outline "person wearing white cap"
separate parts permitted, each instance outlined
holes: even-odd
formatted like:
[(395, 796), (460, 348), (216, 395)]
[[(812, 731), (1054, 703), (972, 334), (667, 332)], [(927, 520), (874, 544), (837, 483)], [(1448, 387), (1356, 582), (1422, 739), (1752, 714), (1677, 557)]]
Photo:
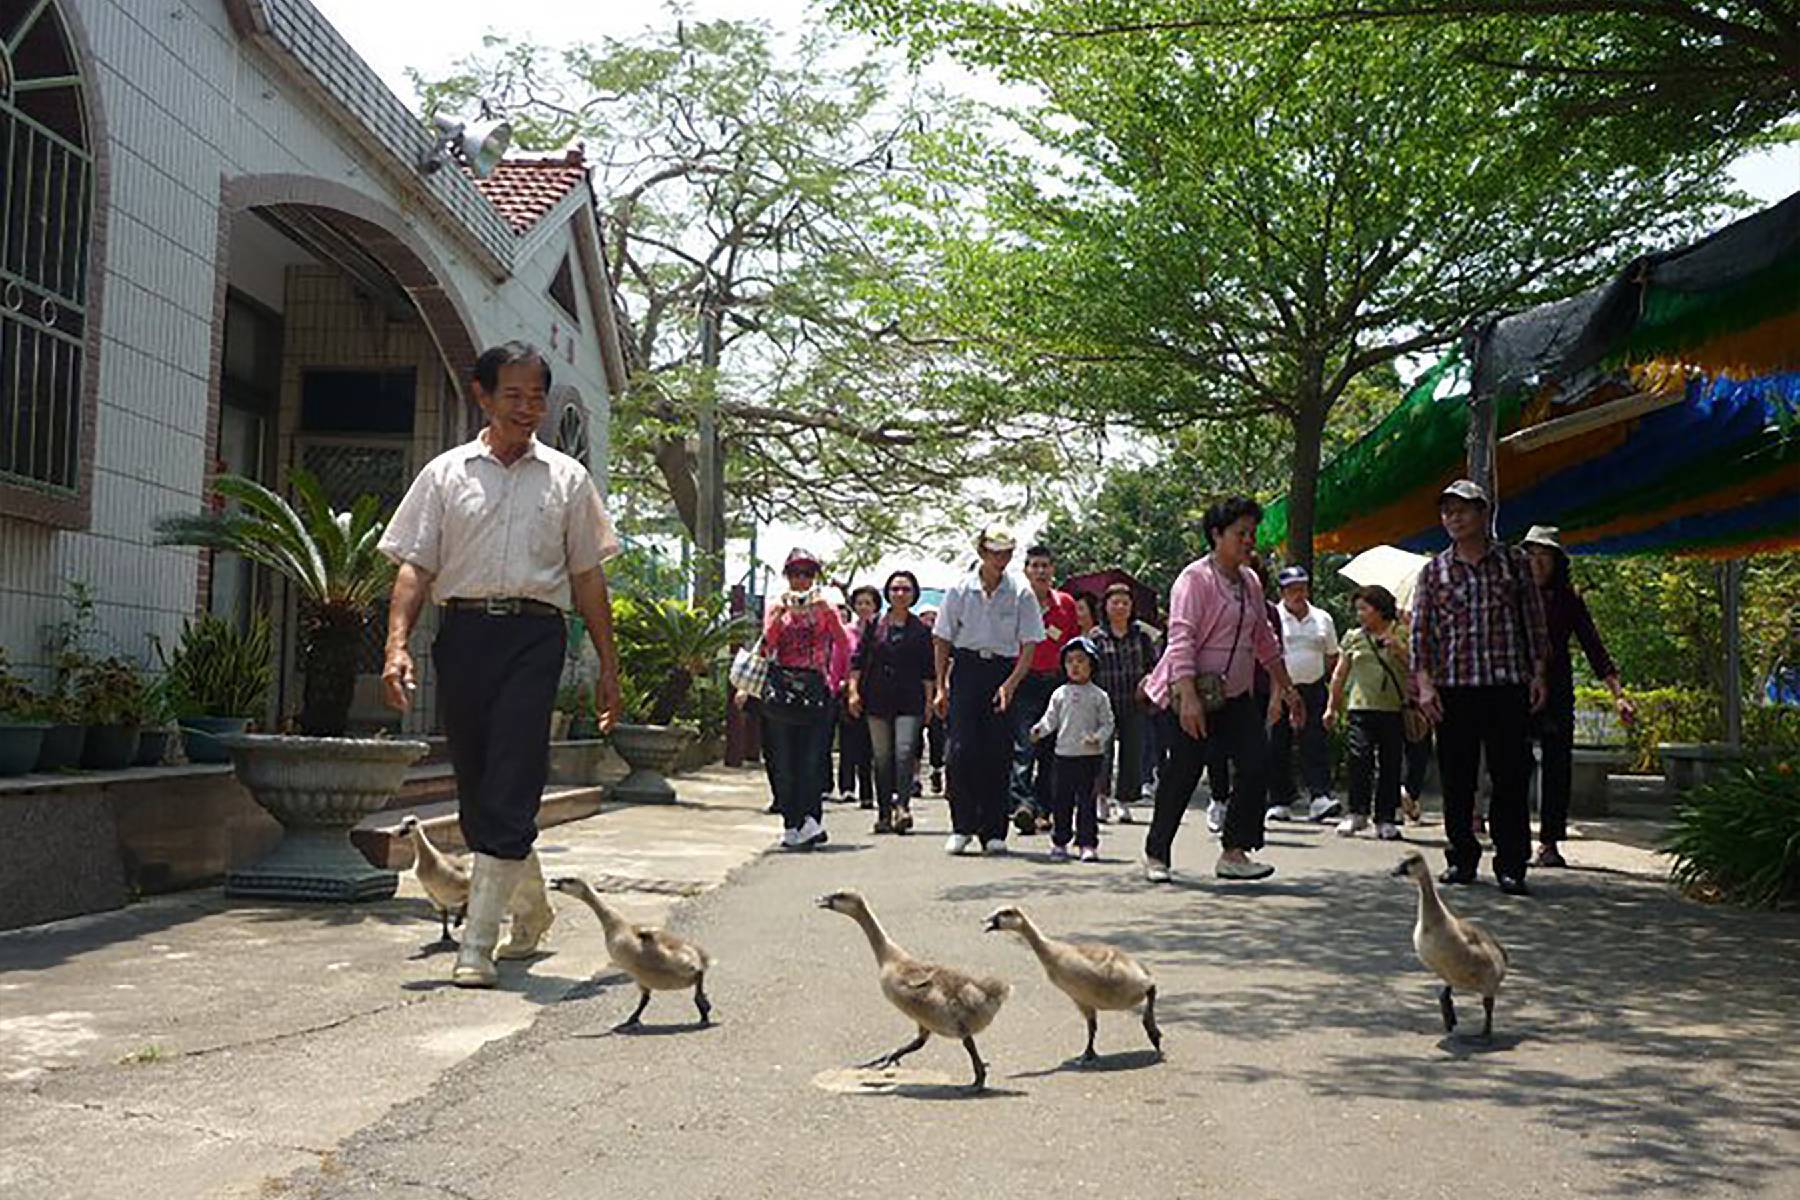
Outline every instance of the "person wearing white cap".
[(946, 591), (933, 631), (938, 712), (947, 726), (947, 787), (953, 830), (944, 848), (954, 856), (975, 847), (993, 855), (1005, 853), (1014, 734), (1011, 706), (1036, 644), (1046, 636), (1040, 607), (1033, 593), (1007, 571), (1017, 540), (1004, 528), (989, 525), (976, 539), (979, 567)]
[(1548, 637), (1543, 605), (1523, 552), (1491, 538), (1491, 505), (1486, 490), (1467, 479), (1454, 481), (1439, 496), (1440, 519), (1452, 545), (1421, 568), (1415, 593), (1410, 656), (1415, 675), (1419, 708), (1436, 724), (1448, 851), (1441, 883), (1474, 883), (1482, 851), (1474, 829), (1475, 792), (1483, 751), (1493, 787), (1489, 818), (1497, 880), (1506, 894), (1525, 896), (1530, 842), (1528, 802), (1530, 717), (1545, 705)]
[(1545, 610), (1549, 642), (1547, 676), (1549, 699), (1534, 721), (1533, 732), (1541, 760), (1539, 780), (1539, 848), (1533, 864), (1540, 867), (1566, 867), (1558, 845), (1565, 839), (1571, 790), (1574, 723), (1574, 683), (1569, 641), (1571, 634), (1579, 640), (1594, 675), (1605, 683), (1612, 695), (1618, 717), (1628, 725), (1636, 718), (1633, 707), (1623, 691), (1619, 672), (1603, 643), (1587, 606), (1570, 581), (1569, 562), (1556, 528), (1539, 525), (1531, 527), (1522, 541), (1530, 562), (1531, 573)]
[[(1310, 577), (1305, 568), (1296, 564), (1282, 568), (1277, 577), (1281, 600), (1277, 607), (1280, 619), (1284, 660), (1309, 714), (1321, 714), (1327, 705), (1327, 686), (1338, 657), (1338, 640), (1334, 621), (1328, 612), (1310, 603)], [(1271, 730), (1270, 817), (1277, 820), (1292, 820), (1291, 806), (1299, 799), (1293, 776), (1293, 752), (1297, 742), (1301, 773), (1310, 801), (1306, 817), (1313, 822), (1325, 822), (1338, 813), (1342, 806), (1332, 794), (1329, 733), (1322, 721), (1310, 721), (1296, 732), (1285, 718)]]

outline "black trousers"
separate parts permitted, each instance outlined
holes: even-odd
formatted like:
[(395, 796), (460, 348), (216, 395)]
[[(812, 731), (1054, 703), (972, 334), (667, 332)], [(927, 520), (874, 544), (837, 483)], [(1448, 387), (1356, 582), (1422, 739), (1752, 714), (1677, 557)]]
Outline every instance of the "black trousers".
[(856, 795), (859, 800), (872, 801), (875, 796), (872, 743), (866, 716), (852, 718), (846, 710), (841, 716), (838, 727), (838, 754), (837, 791), (844, 796)]
[(1186, 733), (1172, 709), (1162, 711), (1157, 718), (1165, 754), (1155, 798), (1154, 813), (1144, 846), (1147, 856), (1168, 864), (1173, 841), (1203, 770), (1214, 756), (1236, 770), (1237, 784), (1231, 792), (1222, 838), (1225, 849), (1256, 850), (1264, 845), (1264, 803), (1267, 742), (1264, 720), (1267, 706), (1247, 694), (1230, 699), (1220, 711), (1208, 715), (1208, 738), (1197, 740)]
[(1008, 829), (1009, 774), (1012, 764), (1014, 715), (994, 711), (995, 694), (1014, 668), (1014, 658), (984, 658), (970, 651), (956, 651), (947, 716), (947, 787), (953, 831), (985, 841), (1004, 840)]
[[(1330, 739), (1322, 718), (1327, 698), (1327, 683), (1322, 680), (1296, 686), (1305, 706), (1307, 721), (1297, 733), (1293, 730), (1290, 716), (1284, 711), (1282, 718), (1270, 732), (1271, 760), (1269, 787), (1270, 800), (1279, 804), (1292, 804), (1298, 799), (1331, 794)], [(1293, 773), (1293, 758), (1297, 745), (1301, 779), (1306, 789), (1304, 797), (1297, 794)]]
[[(1226, 743), (1214, 738), (1207, 753), (1206, 772), (1211, 799), (1229, 805), (1235, 793), (1233, 780), (1231, 747)], [(1253, 797), (1267, 809), (1269, 777), (1268, 758), (1264, 758), (1265, 765), (1260, 777), (1260, 795)], [(1259, 715), (1267, 712), (1271, 698), (1270, 691), (1256, 690), (1252, 694)], [(1266, 748), (1269, 741), (1265, 718), (1264, 729), (1264, 743)]]
[(549, 721), (563, 665), (567, 634), (564, 620), (551, 616), (498, 616), (458, 609), (446, 609), (432, 651), (438, 683), (438, 707), (457, 784), (460, 827), (464, 841), (474, 851), (502, 859), (521, 860), (529, 854), (537, 836), (536, 820), (548, 774)]
[(775, 800), (782, 814), (785, 829), (799, 829), (807, 818), (822, 819), (822, 796), (830, 777), (829, 750), (834, 714), (828, 709), (809, 715), (767, 716), (764, 728), (764, 754)]
[(945, 766), (947, 751), (947, 738), (946, 721), (934, 716), (926, 723), (925, 732), (929, 764), (933, 770), (940, 770)]
[(1030, 672), (1021, 680), (1010, 708), (1014, 724), (1013, 760), (1010, 783), (1012, 808), (1028, 808), (1035, 813), (1044, 813), (1050, 810), (1055, 739), (1049, 736), (1034, 743), (1030, 737), (1030, 730), (1047, 712), (1051, 695), (1062, 682), (1060, 674)]
[(1553, 695), (1543, 711), (1534, 718), (1533, 731), (1541, 761), (1539, 777), (1539, 841), (1556, 844), (1566, 838), (1572, 787), (1572, 761), (1574, 722), (1574, 697), (1571, 691), (1562, 695)]
[(1472, 874), (1479, 865), (1482, 850), (1472, 825), (1481, 756), (1484, 751), (1493, 788), (1487, 824), (1493, 841), (1496, 874), (1523, 879), (1528, 867), (1530, 836), (1527, 796), (1529, 781), (1529, 695), (1523, 684), (1479, 687), (1446, 687), (1439, 690), (1444, 716), (1437, 728), (1439, 766), (1444, 794), (1444, 820), (1448, 839), (1447, 862), (1454, 869)]
[(1077, 847), (1098, 847), (1097, 801), (1095, 785), (1103, 762), (1102, 755), (1059, 757), (1054, 759), (1051, 810), (1053, 821), (1052, 842), (1058, 846), (1068, 846), (1072, 834)]
[(1434, 745), (1434, 732), (1428, 731), (1425, 737), (1416, 742), (1406, 742), (1404, 749), (1404, 787), (1416, 800), (1422, 796), (1426, 781)]
[(1396, 822), (1401, 782), (1404, 729), (1400, 712), (1364, 709), (1349, 711), (1347, 740), (1350, 812), (1367, 816), (1372, 807), (1377, 823), (1392, 824)]

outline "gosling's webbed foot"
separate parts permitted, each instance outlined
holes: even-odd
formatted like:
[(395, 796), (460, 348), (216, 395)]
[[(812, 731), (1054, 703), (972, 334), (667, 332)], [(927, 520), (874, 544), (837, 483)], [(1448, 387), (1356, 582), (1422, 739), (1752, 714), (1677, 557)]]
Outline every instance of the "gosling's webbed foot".
[(642, 1023), (638, 1016), (633, 1015), (613, 1027), (613, 1032), (626, 1032), (640, 1027)]

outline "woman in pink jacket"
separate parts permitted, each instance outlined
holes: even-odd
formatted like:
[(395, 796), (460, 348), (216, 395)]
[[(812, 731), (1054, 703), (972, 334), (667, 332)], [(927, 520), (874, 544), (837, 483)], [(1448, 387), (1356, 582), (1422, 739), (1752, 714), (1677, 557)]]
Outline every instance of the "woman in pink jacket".
[(1249, 856), (1263, 846), (1263, 783), (1267, 767), (1267, 716), (1279, 708), (1259, 704), (1254, 691), (1255, 668), (1263, 666), (1296, 728), (1307, 716), (1284, 664), (1281, 648), (1267, 616), (1262, 586), (1250, 563), (1262, 511), (1255, 501), (1239, 495), (1211, 506), (1202, 519), (1212, 552), (1185, 568), (1172, 587), (1167, 642), (1163, 655), (1144, 683), (1145, 695), (1158, 711), (1159, 732), (1166, 755), (1155, 798), (1154, 816), (1145, 841), (1144, 873), (1150, 882), (1169, 882), (1172, 843), (1210, 752), (1219, 751), (1229, 760), (1236, 781), (1222, 828), (1223, 851), (1214, 870), (1221, 879), (1261, 879), (1273, 873), (1273, 867)]
[(822, 821), (822, 797), (829, 783), (829, 744), (836, 711), (832, 698), (849, 661), (849, 638), (838, 613), (818, 583), (820, 564), (812, 554), (795, 548), (784, 563), (787, 590), (771, 600), (764, 624), (763, 651), (779, 669), (785, 686), (766, 689), (763, 704), (766, 726), (765, 754), (772, 788), (784, 822), (783, 847), (792, 850), (809, 850), (828, 841)]

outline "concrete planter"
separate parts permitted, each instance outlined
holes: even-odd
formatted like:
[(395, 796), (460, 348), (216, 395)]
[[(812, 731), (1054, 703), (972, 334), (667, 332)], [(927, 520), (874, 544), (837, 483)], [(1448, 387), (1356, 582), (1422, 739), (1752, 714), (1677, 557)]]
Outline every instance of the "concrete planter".
[(233, 717), (199, 716), (179, 718), (184, 753), (188, 762), (196, 764), (222, 764), (232, 761), (230, 753), (220, 739), (222, 735), (242, 735), (250, 723), (247, 717)]
[(1605, 817), (1610, 808), (1610, 775), (1626, 773), (1633, 758), (1629, 751), (1616, 747), (1593, 747), (1575, 746), (1572, 751), (1570, 814), (1579, 817)]
[(632, 769), (630, 774), (614, 788), (610, 798), (622, 803), (675, 803), (676, 793), (665, 777), (672, 770), (686, 745), (697, 736), (688, 727), (620, 724), (610, 734), (611, 743)]
[(263, 808), (284, 827), (283, 841), (267, 856), (249, 868), (231, 871), (226, 880), (227, 896), (341, 902), (390, 898), (397, 888), (397, 874), (371, 866), (350, 841), (350, 830), (363, 818), (386, 807), (404, 783), (408, 767), (430, 750), (425, 741), (373, 738), (315, 738), (295, 736), (235, 734), (217, 739), (229, 752), (237, 778)]
[(49, 725), (35, 722), (0, 722), (0, 778), (26, 774), (35, 768), (40, 755), (43, 738)]
[(1718, 743), (1658, 743), (1658, 754), (1662, 761), (1665, 785), (1672, 794), (1678, 796), (1739, 768), (1745, 761), (1744, 748)]

